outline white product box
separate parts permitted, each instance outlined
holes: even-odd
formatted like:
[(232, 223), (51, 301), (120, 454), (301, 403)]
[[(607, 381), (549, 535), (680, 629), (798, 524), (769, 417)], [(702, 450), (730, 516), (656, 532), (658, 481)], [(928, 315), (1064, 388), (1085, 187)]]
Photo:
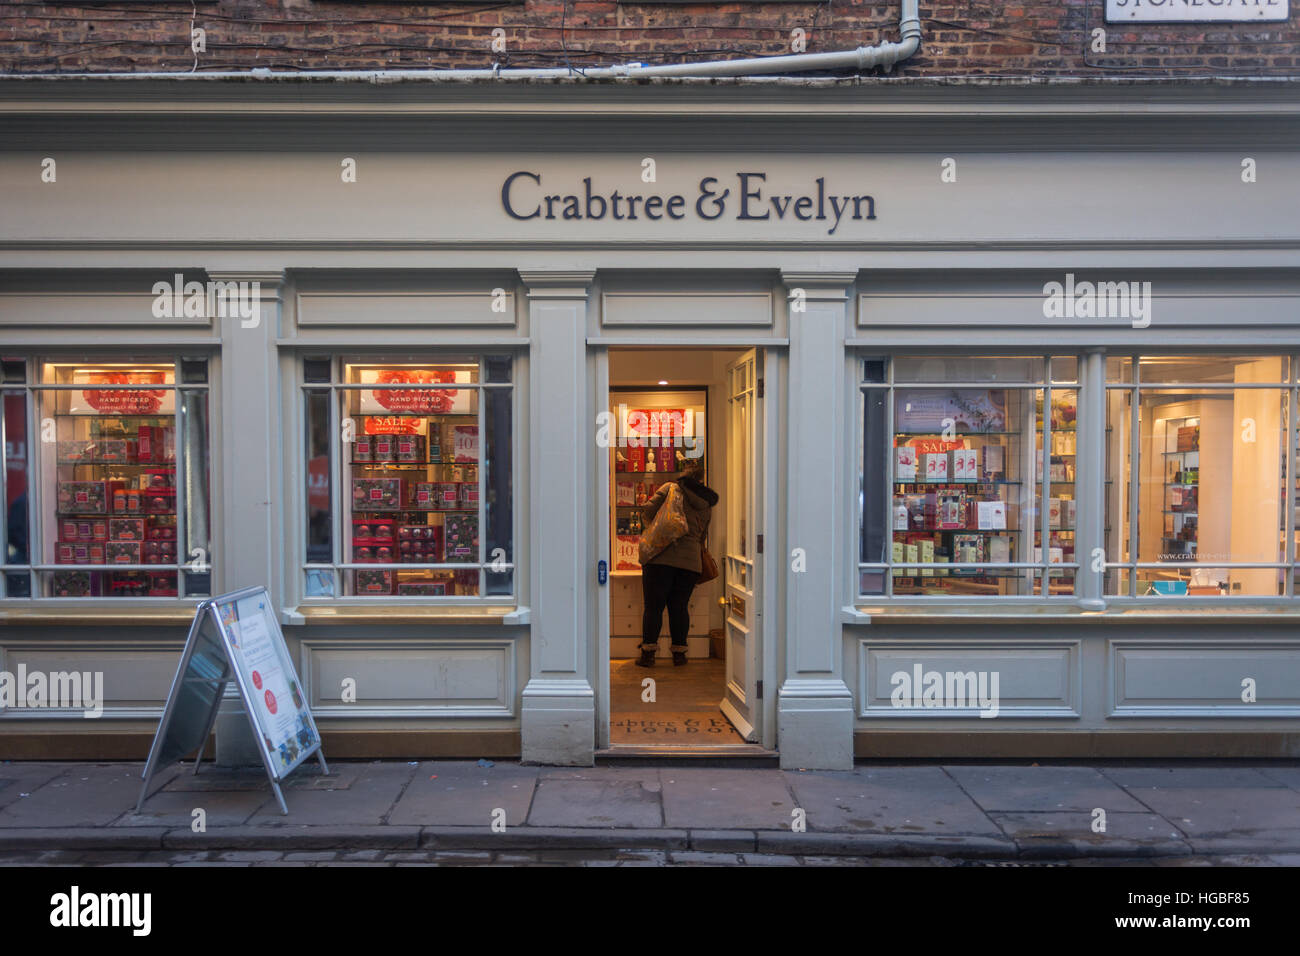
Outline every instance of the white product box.
[[(1049, 547), (1049, 563), (1063, 563), (1063, 549), (1060, 547)], [(1042, 550), (1040, 546), (1034, 546), (1034, 563), (1041, 563), (1042, 559)]]
[(920, 456), (924, 469), (926, 482), (943, 483), (949, 481), (948, 453), (927, 453)]
[(924, 539), (919, 542), (919, 559), (923, 566), (921, 570), (921, 575), (930, 577), (933, 573), (932, 569), (924, 566), (933, 564), (935, 556), (934, 551), (934, 542), (928, 539)]
[(1071, 529), (1077, 528), (1077, 520), (1076, 501), (1073, 499), (1063, 499), (1064, 513), (1064, 527)]
[(1008, 563), (1010, 559), (1010, 539), (1003, 536), (990, 536), (987, 543), (988, 560), (993, 563)]
[(1062, 526), (1061, 522), (1062, 516), (1062, 499), (1053, 497), (1047, 499), (1048, 503), (1049, 523), (1049, 528), (1054, 528), (1058, 529)]
[(899, 502), (894, 505), (893, 512), (893, 530), (898, 531), (908, 531), (908, 512), (906, 504)]
[(917, 456), (915, 448), (908, 446), (897, 446), (895, 450), (895, 481), (902, 482), (917, 482)]
[(995, 501), (983, 501), (977, 502), (977, 525), (980, 530), (1005, 530), (1007, 526), (1006, 521), (1006, 503), (1000, 500)]
[(908, 572), (914, 574), (918, 571), (915, 566), (919, 560), (919, 549), (918, 545), (909, 543), (904, 545), (905, 557), (905, 562), (909, 565)]

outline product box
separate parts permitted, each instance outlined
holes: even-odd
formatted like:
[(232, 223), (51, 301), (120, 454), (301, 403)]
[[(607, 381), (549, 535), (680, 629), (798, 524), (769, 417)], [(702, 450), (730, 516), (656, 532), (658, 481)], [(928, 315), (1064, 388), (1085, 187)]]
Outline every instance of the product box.
[(113, 541), (143, 541), (145, 534), (143, 518), (110, 518), (108, 522), (108, 538)]
[(368, 463), (374, 461), (373, 450), (373, 440), (371, 436), (364, 436), (357, 439), (353, 444), (353, 462), (358, 463)]
[(935, 554), (934, 540), (928, 538), (919, 540), (917, 544), (919, 551), (919, 560), (923, 566), (921, 569), (921, 575), (926, 576), (932, 576), (933, 572), (931, 568), (924, 567), (924, 565), (934, 564)]
[[(1048, 551), (1050, 564), (1063, 563), (1063, 551), (1061, 547), (1049, 547)], [(1034, 563), (1042, 563), (1042, 548), (1039, 546), (1034, 546)]]
[(71, 564), (76, 563), (75, 556), (76, 543), (71, 541), (62, 541), (56, 543), (55, 554), (55, 563), (64, 564)]
[(1049, 522), (1049, 528), (1055, 528), (1059, 529), (1062, 525), (1062, 502), (1060, 498), (1051, 497), (1047, 499), (1048, 514)]
[(896, 497), (893, 509), (893, 531), (905, 531), (909, 530), (909, 517), (908, 508), (905, 502)]
[(418, 582), (402, 582), (397, 585), (397, 593), (401, 596), (442, 596), (446, 594), (446, 581), (420, 581)]
[(108, 564), (142, 564), (142, 554), (140, 541), (110, 541), (105, 546), (105, 554)]
[(107, 489), (104, 481), (68, 481), (57, 483), (57, 506), (59, 511), (65, 513), (87, 513), (102, 514), (107, 512)]
[(946, 530), (960, 529), (965, 527), (966, 523), (965, 519), (964, 496), (959, 493), (940, 493), (935, 496), (936, 500), (936, 516), (935, 527)]
[(396, 443), (394, 435), (378, 435), (371, 438), (372, 460), (376, 462), (390, 462), (395, 460)]
[(436, 484), (427, 482), (415, 482), (412, 487), (411, 507), (416, 510), (434, 510), (436, 506)]
[(982, 530), (1003, 530), (1007, 529), (1006, 516), (1006, 502), (999, 500), (992, 501), (980, 501), (976, 503), (977, 517), (977, 527)]
[(478, 515), (458, 514), (447, 517), (444, 527), (444, 539), (445, 561), (452, 562), (477, 561), (479, 545)]
[(894, 481), (899, 482), (914, 482), (918, 480), (918, 467), (917, 454), (914, 447), (905, 445), (894, 448), (895, 456)]
[(1011, 538), (1004, 536), (994, 535), (987, 538), (986, 544), (988, 560), (993, 563), (1009, 563), (1011, 559)]
[[(140, 501), (145, 512), (152, 513), (173, 513), (175, 509), (175, 488), (151, 489), (149, 491), (140, 493)], [(128, 492), (128, 503), (132, 494)]]
[(352, 483), (353, 487), (353, 508), (357, 511), (373, 511), (400, 510), (403, 502), (402, 478), (354, 478)]
[(643, 447), (630, 447), (626, 448), (627, 462), (626, 470), (630, 472), (645, 472), (646, 449)]
[(1063, 527), (1071, 530), (1077, 528), (1077, 518), (1076, 501), (1073, 499), (1062, 499), (1063, 515)]
[(164, 597), (177, 595), (177, 581), (174, 574), (165, 572), (150, 572), (148, 576), (148, 596)]
[(657, 462), (657, 470), (661, 471), (670, 472), (676, 470), (675, 451), (674, 447), (662, 447), (656, 450)]
[[(984, 549), (984, 536), (975, 534), (958, 534), (953, 537), (954, 563), (978, 563), (985, 560)], [(968, 574), (974, 569), (967, 569)]]
[(395, 460), (408, 463), (419, 463), (425, 461), (424, 444), (424, 436), (414, 435), (402, 435), (396, 437)]
[(61, 540), (70, 542), (79, 539), (79, 523), (77, 519), (73, 518), (65, 518), (60, 521), (60, 532), (59, 536)]
[(919, 545), (912, 543), (906, 543), (904, 546), (904, 557), (905, 563), (909, 565), (909, 573), (916, 573), (917, 569), (913, 566), (919, 561)]
[(925, 453), (920, 456), (920, 467), (924, 472), (924, 481), (939, 483), (948, 481), (948, 453)]
[(957, 449), (948, 453), (949, 457), (949, 470), (950, 480), (962, 482), (974, 482), (979, 480), (978, 451), (971, 449)]
[(123, 440), (105, 440), (100, 442), (97, 454), (99, 461), (109, 463), (123, 463), (129, 461), (128, 452), (128, 443)]
[(1199, 426), (1184, 426), (1177, 429), (1177, 452), (1184, 452), (1199, 450)]
[(1004, 450), (1001, 445), (990, 444), (983, 447), (983, 474), (985, 480), (1002, 480), (1004, 476)]
[(899, 565), (904, 561), (905, 550), (905, 546), (902, 541), (896, 540), (892, 543), (891, 556), (892, 564)]
[(58, 440), (57, 445), (57, 457), (60, 462), (70, 462), (89, 461), (93, 460), (93, 453), (96, 443), (76, 440)]
[(383, 594), (391, 594), (393, 589), (393, 572), (389, 570), (355, 570), (355, 592), (360, 595)]
[(459, 484), (459, 507), (463, 509), (477, 509), (479, 501), (479, 488), (477, 482), (463, 482)]
[(53, 573), (52, 590), (52, 595), (56, 597), (77, 597), (90, 596), (92, 593), (91, 572), (85, 571), (57, 571)]

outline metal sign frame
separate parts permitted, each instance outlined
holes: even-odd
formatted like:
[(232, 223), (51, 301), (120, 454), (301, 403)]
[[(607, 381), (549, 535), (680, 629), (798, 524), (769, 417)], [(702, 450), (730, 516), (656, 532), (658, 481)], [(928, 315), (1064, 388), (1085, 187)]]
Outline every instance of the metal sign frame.
[[(219, 613), (219, 605), (238, 602), (260, 595), (267, 606), (271, 603), (269, 593), (264, 586), (254, 586), (204, 600), (198, 604), (175, 677), (142, 775), (143, 783), (135, 811), (139, 813), (145, 800), (151, 795), (149, 788), (162, 756), (164, 743), (176, 715), (181, 695), (187, 683), (195, 682), (213, 684), (216, 688), (209, 712), (203, 722), (203, 732), (200, 738), (181, 752), (196, 749), (193, 774), (198, 774), (205, 747), (220, 708), (226, 685), (233, 681), (239, 689), (263, 765), (282, 813), (288, 814), (280, 783), (313, 754), (319, 759), (322, 774), (329, 775), (320, 735), (305, 699), (301, 709), (314, 737), (314, 743), (304, 748), (288, 767), (277, 770), (256, 716), (254, 689), (247, 686), (243, 674), (234, 662), (232, 638)], [(205, 622), (211, 621), (224, 656), (221, 676), (213, 678), (188, 674)], [(270, 637), (281, 663), (288, 669), (288, 677), (301, 690), (301, 684), (289, 654), (275, 614), (269, 611), (264, 615), (270, 624)]]

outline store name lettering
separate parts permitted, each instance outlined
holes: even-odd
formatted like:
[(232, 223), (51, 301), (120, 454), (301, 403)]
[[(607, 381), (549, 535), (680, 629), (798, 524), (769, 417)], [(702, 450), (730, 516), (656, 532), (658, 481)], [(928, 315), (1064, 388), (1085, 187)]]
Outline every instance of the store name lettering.
[(817, 221), (829, 223), (826, 233), (833, 236), (844, 220), (876, 220), (875, 201), (871, 195), (840, 195), (827, 192), (824, 176), (815, 179), (815, 190), (799, 194), (765, 193), (767, 174), (759, 172), (736, 172), (733, 186), (723, 186), (717, 177), (701, 178), (693, 203), (683, 194), (625, 194), (616, 189), (609, 192), (593, 191), (591, 176), (583, 178), (581, 192), (549, 193), (542, 188), (542, 174), (518, 170), (505, 179), (501, 192), (502, 207), (511, 218), (522, 221), (541, 219), (570, 221), (610, 219), (632, 221), (683, 220), (692, 214), (703, 221), (715, 221), (730, 214), (738, 221)]

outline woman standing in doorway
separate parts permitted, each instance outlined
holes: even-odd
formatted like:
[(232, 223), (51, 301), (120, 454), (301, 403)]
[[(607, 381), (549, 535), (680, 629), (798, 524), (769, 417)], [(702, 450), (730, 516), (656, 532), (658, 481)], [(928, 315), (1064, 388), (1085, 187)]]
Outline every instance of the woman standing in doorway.
[[(654, 666), (665, 606), (668, 611), (670, 638), (674, 665), (685, 665), (689, 624), (688, 601), (701, 573), (701, 549), (706, 539), (713, 507), (720, 497), (704, 483), (704, 468), (700, 460), (688, 461), (676, 483), (682, 492), (688, 532), (642, 566), (643, 602), (643, 638), (638, 666)], [(665, 483), (647, 503), (643, 511), (644, 521), (648, 524), (666, 500), (669, 483)]]

